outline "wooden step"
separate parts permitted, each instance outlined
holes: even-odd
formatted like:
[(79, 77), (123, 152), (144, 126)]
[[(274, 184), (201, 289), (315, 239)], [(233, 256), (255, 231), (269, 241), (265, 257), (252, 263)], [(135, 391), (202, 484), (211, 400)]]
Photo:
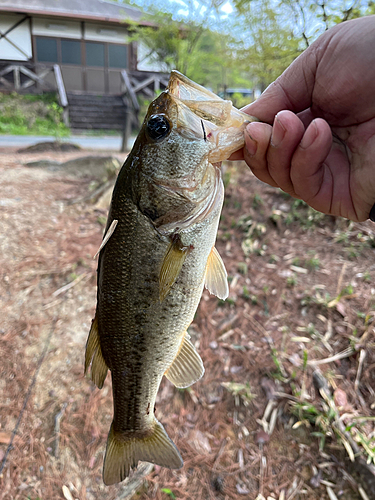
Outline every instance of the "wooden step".
[(124, 129), (126, 118), (126, 107), (121, 96), (98, 95), (86, 94), (78, 94), (68, 93), (69, 113), (70, 128), (83, 130), (86, 129), (120, 130)]

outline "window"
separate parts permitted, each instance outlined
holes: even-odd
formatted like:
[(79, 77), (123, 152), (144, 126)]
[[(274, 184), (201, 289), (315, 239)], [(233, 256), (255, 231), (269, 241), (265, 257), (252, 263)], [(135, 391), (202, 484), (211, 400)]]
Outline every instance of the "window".
[(81, 65), (81, 42), (76, 40), (66, 40), (62, 39), (61, 42), (61, 48), (62, 64), (70, 64)]
[(43, 37), (36, 37), (36, 42), (37, 60), (40, 62), (45, 62), (56, 63), (58, 62), (57, 47), (57, 40), (53, 38)]
[(97, 66), (104, 67), (104, 43), (86, 42), (86, 66)]
[(109, 62), (109, 67), (116, 68), (127, 68), (127, 51), (128, 47), (126, 45), (122, 45), (108, 44)]

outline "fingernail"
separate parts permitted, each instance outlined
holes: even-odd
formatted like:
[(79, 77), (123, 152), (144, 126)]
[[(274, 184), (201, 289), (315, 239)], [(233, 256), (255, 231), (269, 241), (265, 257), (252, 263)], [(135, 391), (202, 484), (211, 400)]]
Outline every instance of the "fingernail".
[(279, 145), (282, 141), (285, 135), (286, 131), (285, 127), (284, 126), (280, 120), (277, 115), (276, 115), (273, 126), (271, 138), (271, 145), (274, 147), (278, 147)]
[(313, 143), (317, 137), (318, 135), (318, 131), (315, 120), (313, 120), (308, 128), (305, 133), (299, 145), (300, 148), (305, 149), (309, 148)]
[(252, 138), (247, 129), (246, 128), (245, 135), (245, 142), (247, 151), (250, 156), (254, 156), (256, 153), (258, 145), (256, 141)]

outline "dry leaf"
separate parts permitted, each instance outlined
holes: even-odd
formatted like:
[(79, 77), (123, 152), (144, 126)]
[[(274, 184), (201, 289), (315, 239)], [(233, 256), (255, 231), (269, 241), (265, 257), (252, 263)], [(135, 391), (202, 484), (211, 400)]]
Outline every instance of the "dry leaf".
[(3, 444), (9, 444), (11, 439), (11, 433), (7, 432), (3, 431), (5, 432), (0, 432), (0, 443)]
[(62, 487), (62, 491), (64, 496), (66, 500), (74, 500), (72, 495), (69, 489), (66, 485), (63, 485)]
[(346, 309), (344, 303), (342, 302), (338, 302), (336, 306), (336, 309), (344, 318), (346, 314)]
[(343, 390), (339, 389), (336, 389), (334, 392), (334, 401), (337, 407), (346, 407), (348, 403), (346, 394)]

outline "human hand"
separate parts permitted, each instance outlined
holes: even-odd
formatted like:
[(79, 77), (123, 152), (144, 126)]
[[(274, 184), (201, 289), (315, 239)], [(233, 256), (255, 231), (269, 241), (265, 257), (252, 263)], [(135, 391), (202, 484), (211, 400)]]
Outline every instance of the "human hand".
[(340, 216), (356, 221), (366, 220), (375, 201), (375, 16), (369, 16), (340, 24), (327, 31), (293, 62), (291, 66), (253, 103), (243, 110), (262, 121), (250, 123), (245, 130), (245, 147), (230, 159), (244, 159), (256, 176), (261, 180), (307, 202), (310, 206), (324, 213)]

